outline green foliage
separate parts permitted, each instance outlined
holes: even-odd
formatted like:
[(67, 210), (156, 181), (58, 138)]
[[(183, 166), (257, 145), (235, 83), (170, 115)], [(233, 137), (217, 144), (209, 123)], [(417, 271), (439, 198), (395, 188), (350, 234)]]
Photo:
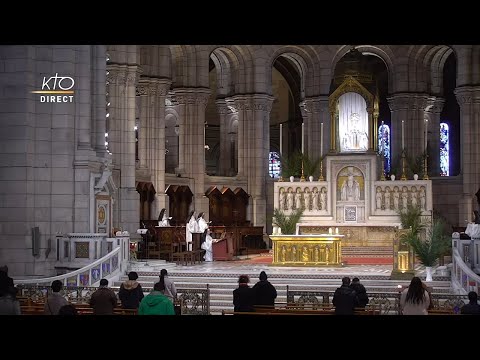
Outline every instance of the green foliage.
[(421, 175), (423, 174), (424, 166), (424, 162), (425, 154), (423, 153), (414, 157), (407, 154), (406, 157), (406, 170), (407, 174), (406, 174), (408, 178), (412, 178), (414, 174)]
[(307, 154), (303, 154), (299, 151), (296, 151), (291, 154), (286, 156), (281, 156), (281, 163), (282, 177), (288, 177), (292, 176), (299, 177), (301, 176), (302, 162), (303, 158), (303, 164), (304, 176), (315, 176), (319, 175), (319, 169), (321, 158), (309, 158)]
[(289, 155), (281, 157), (281, 166), (282, 176), (287, 178), (291, 176), (300, 177), (301, 175), (301, 164), (302, 156), (301, 152), (297, 151)]
[(316, 177), (319, 176), (319, 168), (322, 158), (318, 157), (312, 159), (307, 156), (309, 155), (304, 154), (303, 159), (304, 165), (303, 163), (304, 169), (304, 175), (308, 177), (308, 176), (312, 176)]
[(280, 227), (282, 234), (288, 235), (295, 234), (296, 230), (296, 225), (299, 221), (303, 213), (304, 209), (298, 209), (289, 216), (288, 216), (280, 209), (276, 208), (274, 211), (274, 216), (272, 222), (275, 225)]
[(418, 236), (421, 230), (425, 228), (425, 224), (422, 221), (422, 211), (419, 206), (415, 207), (409, 205), (406, 210), (397, 211), (400, 217), (400, 221), (403, 229), (411, 229), (411, 232), (416, 236)]
[(450, 245), (450, 239), (445, 235), (444, 224), (440, 219), (434, 219), (431, 227), (427, 228), (426, 240), (420, 239), (419, 234), (415, 234), (413, 231), (409, 231), (404, 238), (405, 241), (410, 244), (421, 263), (425, 266), (432, 266), (436, 265), (438, 258), (446, 252)]

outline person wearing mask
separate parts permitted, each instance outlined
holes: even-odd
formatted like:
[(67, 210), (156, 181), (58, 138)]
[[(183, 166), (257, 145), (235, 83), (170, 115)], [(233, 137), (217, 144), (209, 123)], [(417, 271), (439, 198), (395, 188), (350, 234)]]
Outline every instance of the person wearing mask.
[(400, 307), (402, 315), (428, 315), (428, 310), (430, 303), (430, 297), (428, 292), (424, 285), (419, 277), (413, 277), (410, 284), (407, 288), (402, 291), (400, 299)]
[(121, 284), (118, 296), (122, 304), (122, 307), (126, 309), (138, 309), (140, 303), (144, 296), (143, 290), (140, 284), (136, 281), (138, 278), (138, 273), (131, 271), (128, 275), (128, 280), (127, 280)]
[(255, 295), (255, 306), (268, 307), (275, 308), (275, 300), (277, 296), (277, 292), (275, 287), (267, 280), (267, 274), (262, 270), (259, 276), (259, 281), (253, 287)]

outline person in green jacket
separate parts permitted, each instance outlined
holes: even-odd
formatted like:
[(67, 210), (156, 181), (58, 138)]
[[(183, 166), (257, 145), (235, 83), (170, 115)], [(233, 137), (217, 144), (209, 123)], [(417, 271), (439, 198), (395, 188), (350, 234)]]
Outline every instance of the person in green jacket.
[(139, 315), (175, 315), (174, 307), (172, 302), (167, 296), (163, 295), (160, 289), (160, 282), (154, 284), (153, 290), (150, 294), (143, 298), (140, 304), (138, 312)]

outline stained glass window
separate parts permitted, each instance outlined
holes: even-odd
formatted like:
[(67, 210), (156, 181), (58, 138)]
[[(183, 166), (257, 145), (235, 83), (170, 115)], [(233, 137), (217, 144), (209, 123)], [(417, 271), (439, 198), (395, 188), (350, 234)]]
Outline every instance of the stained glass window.
[(270, 152), (269, 155), (269, 173), (270, 177), (274, 178), (278, 178), (280, 175), (280, 167), (281, 165), (280, 156), (278, 152)]
[(391, 166), (390, 143), (390, 130), (389, 126), (384, 124), (382, 120), (382, 124), (379, 126), (378, 133), (378, 150), (379, 154), (384, 156), (384, 170), (387, 175), (390, 171)]
[(449, 127), (447, 123), (440, 123), (440, 176), (449, 176)]

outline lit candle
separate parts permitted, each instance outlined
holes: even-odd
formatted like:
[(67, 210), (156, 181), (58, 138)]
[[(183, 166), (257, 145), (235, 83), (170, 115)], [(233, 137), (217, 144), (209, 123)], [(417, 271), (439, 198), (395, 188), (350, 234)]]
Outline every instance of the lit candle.
[(402, 129), (401, 133), (402, 139), (402, 150), (403, 150), (405, 146), (404, 141), (404, 120), (402, 120)]
[(280, 151), (280, 155), (284, 154), (283, 153), (283, 149), (282, 136), (283, 132), (282, 129), (283, 131), (282, 127), (283, 129), (283, 124), (280, 124), (280, 129), (279, 133), (280, 133), (279, 137)]
[(335, 234), (339, 235), (337, 234), (339, 234), (339, 230), (337, 226), (335, 229)]
[(428, 130), (427, 132), (428, 124), (428, 119), (425, 119), (425, 129), (424, 142), (425, 154), (427, 151), (427, 138)]
[(301, 151), (303, 155), (304, 151), (304, 123), (302, 123), (302, 129), (301, 134), (302, 138), (301, 143)]
[(321, 124), (321, 142), (320, 153), (320, 157), (324, 156), (323, 155), (323, 121)]

